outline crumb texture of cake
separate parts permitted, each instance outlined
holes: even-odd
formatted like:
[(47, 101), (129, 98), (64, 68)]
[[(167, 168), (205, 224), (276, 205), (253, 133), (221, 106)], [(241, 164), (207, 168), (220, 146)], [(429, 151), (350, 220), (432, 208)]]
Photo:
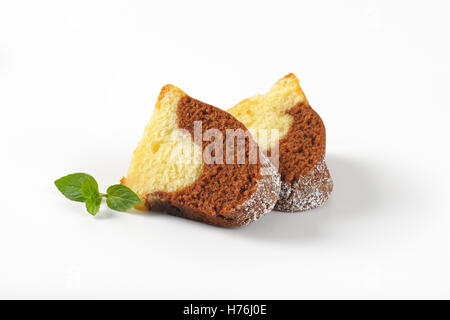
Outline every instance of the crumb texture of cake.
[(168, 85), (162, 88), (160, 95), (156, 104), (154, 112), (144, 131), (143, 137), (134, 152), (126, 177), (123, 182), (139, 196), (143, 202), (138, 208), (145, 209), (144, 205), (148, 194), (158, 191), (169, 192), (179, 190), (193, 183), (199, 176), (202, 170), (202, 162), (200, 157), (194, 160), (194, 155), (201, 154), (201, 147), (195, 144), (189, 135), (184, 135), (178, 129), (177, 109), (180, 99), (186, 94), (176, 87)]
[[(163, 88), (153, 115), (144, 132), (144, 136), (134, 154), (128, 174), (123, 183), (139, 194), (146, 207), (152, 210), (164, 211), (170, 214), (221, 226), (241, 226), (256, 220), (274, 208), (281, 188), (280, 176), (272, 164), (259, 150), (257, 145), (243, 124), (226, 112), (190, 97), (176, 87), (169, 85)], [(228, 130), (244, 132), (245, 144), (238, 144), (233, 138), (231, 146), (226, 138)], [(161, 157), (155, 159), (153, 149), (156, 144), (158, 153), (162, 150)], [(200, 140), (196, 135), (196, 127), (200, 126), (202, 134)], [(159, 181), (153, 177), (149, 179), (152, 174), (163, 179)], [(253, 153), (257, 154), (256, 161), (251, 161)], [(231, 147), (235, 148), (233, 153), (225, 152)], [(245, 161), (238, 162), (239, 157)], [(211, 136), (205, 137), (209, 131)], [(174, 158), (174, 163), (168, 160)]]
[[(265, 94), (252, 97), (245, 100), (228, 110), (234, 116), (245, 124), (255, 137), (262, 151), (272, 159), (277, 159), (278, 169), (281, 175), (281, 191), (275, 209), (282, 211), (305, 211), (322, 205), (328, 198), (333, 188), (333, 183), (324, 159), (326, 140), (325, 127), (320, 117), (310, 106), (299, 84), (298, 78), (294, 74), (289, 74), (280, 80)], [(277, 130), (277, 134), (272, 134), (273, 129)]]

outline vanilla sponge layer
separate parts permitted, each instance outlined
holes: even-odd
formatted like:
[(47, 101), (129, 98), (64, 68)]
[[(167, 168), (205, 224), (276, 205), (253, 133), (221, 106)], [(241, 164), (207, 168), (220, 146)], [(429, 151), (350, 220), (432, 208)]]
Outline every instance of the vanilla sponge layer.
[[(264, 152), (275, 147), (279, 141), (286, 136), (293, 121), (293, 117), (285, 112), (300, 103), (307, 100), (299, 84), (298, 78), (294, 74), (289, 74), (274, 84), (272, 88), (265, 94), (259, 94), (245, 100), (228, 110), (228, 111), (245, 125), (249, 130), (257, 142), (260, 148)], [(278, 134), (274, 134), (273, 130), (278, 131)]]
[(202, 171), (201, 147), (196, 145), (188, 132), (184, 132), (178, 128), (177, 110), (179, 100), (186, 94), (175, 86), (168, 85), (162, 89), (152, 116), (146, 127), (142, 138), (133, 154), (132, 160), (126, 178), (123, 183), (130, 188), (145, 202), (147, 195), (157, 191), (170, 192), (177, 191), (193, 183), (198, 178)]

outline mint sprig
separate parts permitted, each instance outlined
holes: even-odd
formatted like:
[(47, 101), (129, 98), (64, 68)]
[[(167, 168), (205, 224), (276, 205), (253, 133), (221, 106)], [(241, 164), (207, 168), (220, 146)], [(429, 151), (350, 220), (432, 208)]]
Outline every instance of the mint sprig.
[(132, 190), (125, 186), (120, 184), (110, 186), (107, 190), (107, 194), (100, 193), (97, 181), (92, 176), (85, 173), (73, 173), (58, 179), (54, 182), (59, 191), (66, 197), (71, 200), (85, 203), (86, 209), (89, 213), (95, 216), (99, 211), (103, 196), (104, 198), (105, 196), (108, 207), (117, 211), (126, 211), (139, 204), (141, 200)]

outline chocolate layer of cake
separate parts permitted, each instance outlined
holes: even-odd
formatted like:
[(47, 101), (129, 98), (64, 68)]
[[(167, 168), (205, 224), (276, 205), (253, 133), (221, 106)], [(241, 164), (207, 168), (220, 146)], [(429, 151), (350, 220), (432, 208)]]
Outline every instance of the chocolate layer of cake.
[(288, 183), (292, 183), (299, 180), (302, 176), (311, 171), (323, 157), (325, 153), (326, 136), (325, 135), (325, 128), (319, 115), (308, 105), (304, 103), (301, 103), (285, 112), (293, 117), (293, 121), (285, 137), (280, 140), (279, 147), (279, 151), (282, 156), (279, 161), (279, 171), (283, 182)]
[(333, 184), (327, 167), (324, 161), (326, 141), (325, 127), (319, 115), (306, 103), (301, 103), (285, 112), (294, 118), (292, 124), (284, 138), (280, 140), (279, 147), (279, 171), (281, 175), (281, 191), (275, 209), (282, 211), (302, 211), (317, 207), (323, 204), (327, 199), (333, 188)]

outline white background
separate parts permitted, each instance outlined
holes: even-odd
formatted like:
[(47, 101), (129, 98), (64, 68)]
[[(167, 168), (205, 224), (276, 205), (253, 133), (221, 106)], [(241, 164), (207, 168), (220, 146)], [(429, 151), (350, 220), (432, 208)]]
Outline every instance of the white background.
[[(0, 127), (1, 147), (0, 298), (412, 298), (450, 298), (449, 121), (450, 50), (450, 3), (446, 1), (161, 1), (0, 1)], [(117, 213), (104, 207), (96, 218), (86, 213), (82, 204), (66, 200), (53, 185), (54, 179), (78, 171), (94, 174), (103, 190), (125, 175), (133, 151), (152, 112), (160, 87), (171, 82), (196, 98), (226, 110), (246, 97), (266, 91), (275, 81), (291, 71), (298, 76), (312, 106), (321, 115), (327, 128), (327, 159), (336, 188), (324, 207), (301, 214), (273, 213), (242, 229), (223, 229), (158, 213)]]

